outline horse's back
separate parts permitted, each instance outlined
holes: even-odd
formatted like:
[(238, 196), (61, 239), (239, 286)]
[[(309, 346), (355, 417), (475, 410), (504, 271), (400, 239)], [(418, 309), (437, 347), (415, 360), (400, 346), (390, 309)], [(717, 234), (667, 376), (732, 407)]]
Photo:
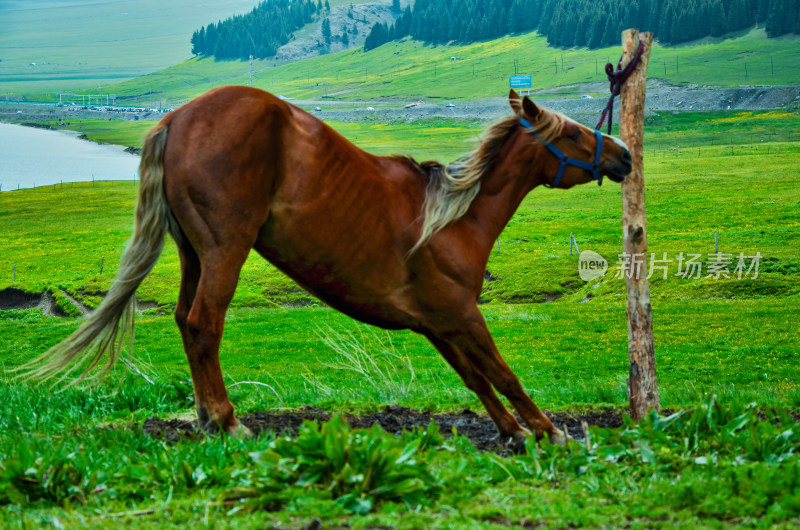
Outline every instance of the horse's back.
[(168, 201), (198, 254), (217, 252), (220, 245), (257, 251), (321, 299), (351, 315), (389, 327), (404, 327), (409, 321), (390, 299), (403, 298), (409, 275), (404, 256), (418, 236), (417, 224), (427, 181), (409, 160), (373, 156), (358, 148), (314, 116), (263, 91), (242, 87), (221, 87), (202, 96), (175, 111), (165, 120), (169, 128), (165, 161), (165, 185)]

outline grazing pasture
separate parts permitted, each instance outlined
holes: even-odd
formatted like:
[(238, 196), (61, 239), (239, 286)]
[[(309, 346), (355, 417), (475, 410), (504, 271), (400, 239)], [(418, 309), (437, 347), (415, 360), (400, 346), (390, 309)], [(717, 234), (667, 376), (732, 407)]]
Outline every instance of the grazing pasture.
[[(795, 307), (800, 299), (799, 147), (797, 117), (791, 112), (750, 113), (658, 114), (648, 119), (645, 163), (650, 251), (657, 254), (712, 253), (717, 230), (720, 252), (762, 254), (758, 278), (681, 278), (673, 261), (667, 279), (651, 278), (655, 339), (662, 405), (683, 414), (614, 430), (590, 428), (590, 442), (559, 448), (529, 444), (526, 454), (512, 456), (478, 452), (464, 436), (444, 439), (432, 429), (398, 438), (376, 432), (353, 431), (336, 421), (321, 431), (308, 427), (292, 445), (264, 435), (254, 440), (203, 438), (168, 442), (139, 431), (146, 417), (177, 418), (193, 416), (191, 385), (178, 333), (170, 313), (177, 297), (178, 257), (170, 244), (138, 294), (148, 307), (138, 318), (135, 361), (152, 385), (122, 366), (97, 390), (73, 388), (61, 392), (5, 378), (0, 394), (0, 520), (4, 526), (42, 524), (94, 527), (116, 522), (145, 526), (305, 526), (317, 518), (331, 525), (410, 527), (564, 525), (719, 527), (728, 524), (793, 526), (800, 522), (800, 434), (796, 426), (800, 395)], [(626, 404), (627, 342), (623, 280), (613, 277), (620, 240), (620, 190), (612, 182), (564, 191), (539, 189), (529, 195), (502, 235), (489, 263), (482, 309), (504, 356), (542, 408), (574, 414)], [(427, 341), (409, 333), (386, 333), (362, 326), (317, 303), (257, 256), (247, 262), (226, 325), (221, 357), (226, 383), (251, 382), (230, 388), (240, 414), (309, 406), (356, 415), (379, 411), (389, 403), (435, 412), (484, 411)], [(65, 313), (79, 311), (69, 298), (92, 308), (112, 281), (123, 245), (131, 232), (136, 190), (132, 183), (102, 183), (0, 193), (0, 291), (12, 286), (30, 292), (51, 291)], [(468, 149), (480, 126), (432, 122), (409, 125), (334, 124), (342, 133), (374, 152), (406, 151), (449, 160)], [(78, 327), (75, 318), (47, 317), (38, 309), (0, 310), (0, 359), (6, 370), (34, 357)], [(610, 261), (607, 277), (584, 283), (578, 276), (578, 257), (569, 253), (570, 232), (583, 250), (596, 250)], [(99, 140), (137, 136), (116, 122), (105, 132), (97, 122), (74, 125)], [(315, 469), (293, 449), (299, 444), (314, 457)]]

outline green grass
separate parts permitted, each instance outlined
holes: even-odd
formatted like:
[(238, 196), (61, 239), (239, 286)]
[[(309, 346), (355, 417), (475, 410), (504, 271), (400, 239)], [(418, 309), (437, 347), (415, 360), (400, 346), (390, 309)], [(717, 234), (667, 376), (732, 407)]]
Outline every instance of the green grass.
[[(755, 408), (707, 397), (696, 407), (666, 418), (655, 415), (619, 430), (591, 429), (591, 443), (557, 447), (529, 442), (523, 455), (508, 457), (478, 453), (467, 439), (456, 437), (445, 442), (434, 427), (395, 438), (375, 430), (351, 430), (336, 419), (321, 428), (307, 425), (295, 441), (267, 436), (245, 441), (218, 437), (167, 444), (130, 429), (95, 429), (61, 423), (56, 433), (33, 437), (19, 431), (22, 421), (2, 411), (0, 422), (11, 433), (0, 438), (0, 520), (7, 528), (46, 525), (86, 528), (119, 525), (153, 528), (197, 526), (249, 528), (306, 526), (315, 519), (347, 527), (450, 528), (620, 526), (684, 528), (763, 527), (792, 528), (800, 522), (800, 459), (797, 454), (800, 433), (788, 426), (794, 421), (781, 410), (760, 418)], [(147, 397), (156, 393), (129, 379), (123, 391), (110, 398), (70, 391), (54, 399), (52, 393), (35, 389), (2, 388), (0, 395), (25, 419), (40, 407), (60, 405), (59, 420), (88, 420), (102, 407), (153, 405)], [(164, 385), (157, 390), (175, 396), (175, 389)]]
[[(676, 276), (677, 262), (673, 261), (668, 280), (653, 280), (653, 297), (658, 300), (749, 298), (798, 294), (795, 276), (800, 266), (795, 250), (800, 244), (797, 213), (800, 122), (792, 112), (721, 113), (661, 114), (648, 118), (645, 161), (648, 185), (648, 235), (650, 251), (676, 260), (678, 253), (701, 253), (704, 261), (713, 250), (713, 233), (718, 231), (721, 251), (733, 254), (762, 255), (758, 279), (687, 280)], [(601, 188), (585, 186), (566, 192), (537, 189), (530, 195), (504, 231), (488, 265), (497, 280), (486, 284), (484, 300), (503, 302), (539, 302), (556, 292), (568, 301), (580, 301), (589, 295), (611, 297), (624, 292), (622, 280), (614, 277), (620, 240), (619, 216), (620, 188), (609, 182)], [(59, 287), (82, 299), (82, 292), (108, 289), (125, 240), (129, 236), (136, 189), (131, 183), (101, 183), (92, 189), (91, 184), (70, 184), (62, 188), (3, 193), (0, 227), (8, 235), (0, 261), (0, 288), (10, 285), (9, 272), (16, 263), (18, 286), (32, 291)], [(424, 158), (452, 160), (474, 145), (479, 126), (444, 121), (408, 125), (332, 124), (347, 136), (377, 154), (404, 152)], [(233, 305), (258, 306), (314, 301), (257, 256), (247, 262)], [(144, 283), (139, 296), (167, 304), (176, 302), (177, 257), (170, 244), (152, 275)], [(578, 277), (576, 256), (568, 254), (569, 233), (574, 233), (581, 249), (597, 250), (609, 260), (612, 269), (604, 282), (584, 284)], [(99, 141), (129, 141), (142, 135), (147, 127), (134, 122), (83, 121), (72, 126)], [(40, 246), (56, 240), (59, 244), (50, 250), (53, 262), (39, 258)], [(60, 219), (59, 224), (34, 213), (47, 210)], [(104, 276), (98, 276), (101, 257), (105, 263)], [(75, 203), (83, 204), (83, 213), (74, 213)], [(706, 205), (699, 213), (696, 204)]]
[[(317, 517), (329, 525), (484, 528), (509, 525), (643, 527), (796, 526), (800, 521), (798, 442), (794, 421), (769, 410), (800, 410), (796, 316), (800, 249), (798, 119), (791, 112), (660, 114), (648, 118), (645, 161), (650, 252), (713, 253), (713, 231), (719, 231), (721, 251), (763, 255), (758, 279), (651, 279), (659, 385), (663, 407), (687, 411), (680, 418), (654, 419), (616, 431), (592, 430), (592, 447), (576, 444), (567, 450), (529, 445), (526, 454), (508, 458), (478, 453), (465, 438), (442, 441), (433, 431), (393, 440), (380, 433), (351, 432), (336, 424), (322, 432), (306, 431), (301, 444), (314, 458), (303, 459), (294, 446), (265, 436), (247, 442), (221, 438), (165, 443), (123, 427), (152, 415), (167, 417), (192, 415), (192, 390), (180, 339), (170, 313), (175, 297), (179, 263), (171, 245), (138, 293), (165, 306), (165, 315), (152, 310), (138, 316), (135, 355), (141, 369), (156, 382), (152, 387), (120, 366), (100, 389), (53, 390), (5, 379), (0, 392), (0, 525), (20, 527), (41, 524), (87, 527), (110, 525), (235, 527), (304, 526)], [(495, 280), (487, 282), (482, 309), (501, 352), (538, 404), (548, 410), (574, 410), (600, 406), (625, 407), (628, 366), (624, 284), (614, 276), (615, 255), (620, 244), (620, 188), (611, 182), (564, 191), (536, 190), (525, 201), (500, 238), (488, 266)], [(479, 410), (482, 406), (425, 340), (409, 332), (385, 333), (359, 324), (319, 304), (298, 308), (298, 303), (315, 303), (259, 257), (248, 260), (228, 317), (220, 355), (226, 382), (258, 381), (275, 389), (241, 384), (230, 391), (239, 413), (311, 405), (337, 411), (368, 412), (392, 403), (433, 411)], [(0, 193), (1, 289), (12, 286), (34, 292), (63, 289), (91, 306), (100, 300), (90, 293), (107, 289), (131, 226), (136, 189), (129, 183), (100, 183)], [(479, 127), (468, 123), (430, 122), (411, 125), (333, 124), (347, 136), (376, 153), (405, 151), (450, 161), (469, 147)], [(79, 324), (76, 319), (47, 317), (34, 309), (0, 311), (0, 358), (4, 369), (15, 367), (67, 336)], [(599, 250), (612, 264), (606, 279), (583, 283), (566, 244), (571, 231), (583, 249)], [(72, 125), (97, 140), (128, 143), (142, 135), (142, 125), (86, 121)], [(349, 343), (348, 351), (372, 355), (378, 367), (358, 370), (330, 346)], [(407, 478), (384, 482), (392, 487), (383, 500), (367, 486), (372, 475)], [(16, 263), (17, 282), (9, 278)]]
[[(620, 54), (619, 47), (596, 50), (578, 49), (563, 50), (548, 47), (545, 40), (535, 32), (462, 46), (430, 46), (414, 41), (391, 42), (365, 54), (360, 48), (274, 67), (270, 61), (257, 61), (254, 65), (253, 85), (271, 92), (304, 99), (327, 95), (346, 100), (385, 98), (407, 100), (418, 96), (447, 99), (470, 99), (503, 95), (508, 89), (508, 76), (514, 74), (513, 62), (518, 59), (520, 72), (533, 75), (533, 89), (572, 85), (576, 83), (607, 81), (603, 68), (607, 60), (616, 62)], [(800, 84), (800, 57), (797, 53), (799, 40), (795, 36), (767, 39), (762, 29), (754, 29), (748, 33), (729, 39), (675, 47), (654, 46), (648, 76), (672, 83), (720, 86)], [(248, 68), (245, 61), (218, 61), (214, 59), (194, 58), (156, 73), (107, 87), (126, 101), (137, 102), (151, 90), (172, 102), (185, 101), (221, 84), (247, 84)], [(561, 90), (565, 94), (579, 94), (579, 86)], [(450, 61), (450, 56), (460, 56), (464, 60)]]
[(132, 121), (89, 119), (74, 119), (69, 121), (69, 126), (60, 126), (57, 120), (38, 123), (58, 129), (72, 130), (85, 135), (88, 140), (106, 144), (113, 144), (128, 147), (141, 147), (147, 132), (155, 126), (156, 122), (150, 121)]
[[(430, 410), (459, 410), (465, 406), (481, 411), (480, 402), (468, 391), (429, 343), (415, 334), (374, 332), (327, 308), (241, 309), (230, 311), (220, 352), (227, 382), (254, 380), (273, 385), (281, 399), (269, 390), (238, 387), (231, 392), (240, 410), (254, 411), (281, 406), (296, 407), (309, 404), (341, 410), (372, 411), (389, 402)], [(798, 333), (790, 326), (794, 296), (767, 299), (660, 302), (654, 304), (654, 328), (663, 406), (671, 408), (691, 406), (712, 390), (725, 399), (736, 398), (770, 406), (800, 407), (800, 389), (797, 378), (798, 354), (795, 344)], [(627, 369), (627, 334), (624, 297), (588, 303), (486, 305), (483, 310), (501, 352), (539, 404), (552, 411), (601, 405), (624, 406)], [(0, 357), (8, 369), (30, 359), (61, 340), (77, 327), (77, 321), (39, 316), (30, 311), (6, 312), (1, 323), (4, 335), (15, 338), (0, 347)], [(153, 377), (162, 379), (187, 370), (178, 331), (170, 315), (149, 315), (138, 318), (135, 355)], [(406, 390), (411, 371), (406, 366), (397, 367), (394, 385), (371, 385), (366, 378), (327, 366), (338, 358), (323, 337), (352, 333), (365, 350), (374, 353), (382, 367), (392, 366), (395, 353), (412, 363), (416, 381)]]

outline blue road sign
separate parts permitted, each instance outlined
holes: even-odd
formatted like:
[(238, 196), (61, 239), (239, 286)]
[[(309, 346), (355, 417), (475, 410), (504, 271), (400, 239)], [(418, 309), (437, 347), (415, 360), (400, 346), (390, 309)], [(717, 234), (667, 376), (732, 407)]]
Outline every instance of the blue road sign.
[(516, 76), (510, 76), (510, 88), (531, 88), (532, 84), (532, 75), (518, 75)]

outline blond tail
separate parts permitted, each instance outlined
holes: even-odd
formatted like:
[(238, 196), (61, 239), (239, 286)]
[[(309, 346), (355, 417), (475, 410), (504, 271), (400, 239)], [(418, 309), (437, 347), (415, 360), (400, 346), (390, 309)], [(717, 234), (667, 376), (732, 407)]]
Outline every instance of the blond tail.
[(140, 172), (140, 190), (136, 213), (135, 230), (121, 259), (118, 274), (106, 297), (97, 309), (91, 313), (78, 329), (69, 337), (20, 369), (25, 372), (23, 376), (39, 380), (49, 379), (61, 374), (60, 381), (66, 378), (75, 370), (83, 366), (81, 374), (74, 382), (82, 381), (107, 355), (107, 361), (98, 376), (106, 375), (120, 356), (127, 338), (132, 349), (136, 303), (135, 293), (138, 287), (155, 265), (162, 251), (165, 231), (174, 232), (175, 222), (165, 197), (163, 185), (163, 158), (167, 137), (167, 125), (159, 124), (148, 134), (141, 153)]

